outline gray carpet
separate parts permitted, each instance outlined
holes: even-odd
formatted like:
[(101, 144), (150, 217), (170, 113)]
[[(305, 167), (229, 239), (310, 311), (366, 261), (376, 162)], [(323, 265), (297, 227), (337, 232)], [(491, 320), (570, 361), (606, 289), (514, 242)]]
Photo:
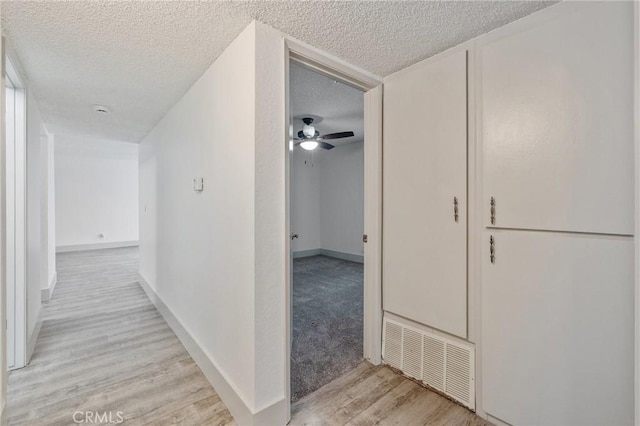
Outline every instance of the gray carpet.
[(294, 402), (356, 367), (362, 359), (363, 335), (363, 264), (322, 256), (313, 256), (294, 260), (293, 271), (293, 328), (291, 362), (291, 397)]

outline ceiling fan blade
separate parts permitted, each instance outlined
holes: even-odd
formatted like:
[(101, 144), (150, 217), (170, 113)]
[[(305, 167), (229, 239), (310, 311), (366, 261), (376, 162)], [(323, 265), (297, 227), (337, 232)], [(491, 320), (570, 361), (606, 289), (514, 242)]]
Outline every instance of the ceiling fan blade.
[(324, 149), (327, 150), (333, 149), (335, 146), (331, 144), (325, 142), (319, 141), (318, 140), (319, 147)]
[(352, 131), (348, 131), (346, 132), (341, 132), (328, 134), (321, 136), (321, 139), (325, 140), (329, 140), (342, 138), (351, 137), (355, 135)]
[(298, 138), (303, 139), (305, 138), (305, 136), (302, 130), (300, 130), (297, 135), (298, 135)]

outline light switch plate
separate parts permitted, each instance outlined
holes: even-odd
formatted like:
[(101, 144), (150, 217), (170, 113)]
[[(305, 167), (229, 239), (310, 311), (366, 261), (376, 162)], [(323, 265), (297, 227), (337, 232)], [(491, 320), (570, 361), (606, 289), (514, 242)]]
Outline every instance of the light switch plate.
[(193, 183), (193, 190), (196, 192), (202, 192), (204, 188), (204, 185), (203, 178), (194, 178)]

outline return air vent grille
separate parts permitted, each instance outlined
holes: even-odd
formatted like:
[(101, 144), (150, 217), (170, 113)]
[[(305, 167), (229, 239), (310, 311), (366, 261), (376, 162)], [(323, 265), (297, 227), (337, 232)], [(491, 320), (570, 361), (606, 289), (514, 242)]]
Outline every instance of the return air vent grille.
[(402, 369), (402, 326), (387, 321), (385, 324), (384, 334), (389, 337), (385, 352), (386, 362), (391, 366), (398, 369)]
[(459, 341), (416, 328), (393, 319), (385, 318), (384, 323), (383, 350), (383, 359), (385, 363), (400, 370), (408, 376), (417, 379), (449, 396), (471, 409), (475, 409), (474, 376), (474, 347), (467, 342)]
[(420, 380), (422, 376), (422, 337), (421, 333), (408, 329), (403, 329), (403, 351), (402, 366), (401, 370), (403, 371), (409, 376)]
[(444, 387), (445, 377), (445, 343), (441, 340), (424, 335), (423, 340), (424, 353), (423, 362), (423, 375), (422, 380), (428, 385), (443, 392), (445, 391)]
[(445, 392), (460, 401), (468, 401), (470, 397), (469, 383), (471, 382), (469, 369), (470, 359), (470, 353), (468, 349), (465, 349), (448, 344), (446, 350), (446, 365), (447, 369), (446, 378), (446, 387)]

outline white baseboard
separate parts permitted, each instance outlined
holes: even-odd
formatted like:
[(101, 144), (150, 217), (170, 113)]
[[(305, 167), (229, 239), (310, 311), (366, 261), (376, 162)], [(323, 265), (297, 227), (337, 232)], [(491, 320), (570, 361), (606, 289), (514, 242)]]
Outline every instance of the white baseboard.
[(294, 259), (308, 257), (319, 255), (321, 254), (321, 249), (310, 249), (306, 250), (294, 251), (292, 254)]
[(293, 257), (294, 259), (313, 256), (322, 255), (339, 259), (360, 263), (364, 263), (364, 256), (356, 254), (349, 253), (326, 249), (319, 248), (317, 249), (313, 249), (297, 251), (293, 251)]
[(510, 424), (503, 421), (489, 414), (487, 414), (487, 418), (486, 420), (492, 424), (498, 426), (511, 426)]
[(139, 241), (134, 241), (110, 242), (100, 243), (84, 244), (74, 245), (56, 246), (56, 253), (72, 252), (77, 251), (93, 250), (113, 248), (131, 247), (139, 245)]
[(41, 301), (44, 302), (48, 302), (51, 298), (53, 294), (53, 292), (57, 283), (57, 272), (54, 272), (50, 282), (49, 283), (48, 288), (44, 289), (41, 290)]
[(36, 344), (43, 322), (42, 318), (43, 312), (42, 306), (38, 314), (38, 315), (36, 324), (32, 333), (30, 337), (27, 342), (26, 354), (25, 365), (29, 365), (30, 362), (35, 349)]
[(157, 294), (142, 275), (138, 273), (139, 283), (151, 301), (156, 307), (167, 323), (179, 339), (231, 413), (236, 421), (240, 425), (286, 425), (288, 416), (286, 400), (283, 399), (255, 413), (250, 409), (211, 359), (198, 344), (188, 331), (183, 326), (177, 318)]

